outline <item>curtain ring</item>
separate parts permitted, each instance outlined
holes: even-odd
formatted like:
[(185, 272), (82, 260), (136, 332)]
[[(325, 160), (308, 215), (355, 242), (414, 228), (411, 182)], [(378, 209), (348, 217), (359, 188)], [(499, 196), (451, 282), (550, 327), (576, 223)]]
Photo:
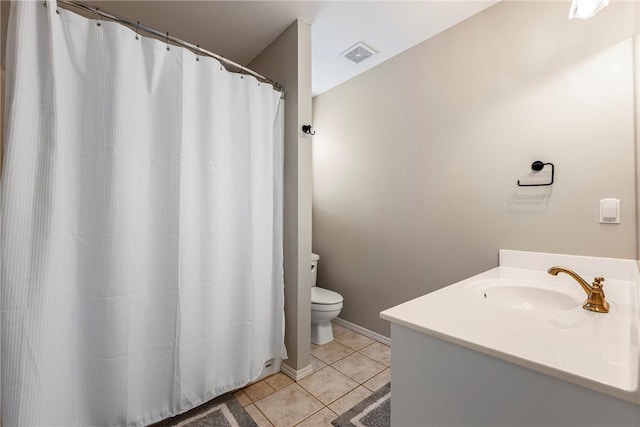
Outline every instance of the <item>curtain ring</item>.
[(140, 21), (137, 21), (136, 34), (135, 38), (137, 39), (135, 40), (139, 40), (139, 33)]
[(199, 61), (199, 56), (198, 52), (199, 48), (199, 43), (196, 48), (196, 61)]
[(169, 43), (169, 34), (167, 31), (166, 36), (166, 44), (167, 42), (166, 50), (168, 51), (170, 50)]
[(101, 26), (100, 19), (100, 15), (98, 13), (99, 7), (96, 7), (94, 10), (94, 12), (96, 16), (97, 22), (96, 21), (96, 26), (100, 27)]

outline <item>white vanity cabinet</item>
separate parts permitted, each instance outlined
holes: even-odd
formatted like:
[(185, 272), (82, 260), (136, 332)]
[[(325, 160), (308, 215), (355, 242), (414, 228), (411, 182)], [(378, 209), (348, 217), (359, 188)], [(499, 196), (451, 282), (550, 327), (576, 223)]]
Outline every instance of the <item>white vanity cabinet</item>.
[[(640, 363), (640, 316), (638, 292), (640, 277), (637, 261), (502, 250), (499, 267), (384, 311), (380, 317), (391, 322), (392, 369), (391, 374), (391, 423), (393, 427), (461, 426), (547, 426), (640, 427), (639, 367)], [(576, 271), (589, 281), (596, 276), (604, 276), (606, 293), (611, 305), (610, 313), (594, 313), (582, 309), (584, 291), (569, 277), (551, 277), (546, 270), (553, 265), (561, 265)]]
[(515, 427), (520, 426), (543, 427), (577, 426), (584, 427), (640, 427), (640, 406), (533, 370), (417, 331), (397, 324), (392, 324), (391, 330), (392, 350), (391, 382), (392, 386), (391, 423), (392, 427), (457, 427), (468, 426)]

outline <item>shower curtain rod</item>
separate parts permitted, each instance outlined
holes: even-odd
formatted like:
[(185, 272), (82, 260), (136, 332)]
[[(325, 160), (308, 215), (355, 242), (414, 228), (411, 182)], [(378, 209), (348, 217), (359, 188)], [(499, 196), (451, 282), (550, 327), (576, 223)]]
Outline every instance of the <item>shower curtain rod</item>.
[[(122, 24), (138, 32), (141, 31), (157, 36), (163, 39), (184, 47), (198, 54), (202, 54), (212, 57), (225, 64), (255, 77), (260, 81), (270, 84), (278, 91), (284, 93), (284, 87), (278, 83), (248, 68), (198, 46), (178, 38), (170, 35), (168, 32), (164, 33), (158, 30), (128, 19), (103, 10), (98, 7), (93, 7), (77, 1), (69, 0), (57, 0), (57, 2), (68, 6), (75, 7), (94, 14), (98, 16), (104, 17)], [(48, 1), (45, 0), (45, 6)]]

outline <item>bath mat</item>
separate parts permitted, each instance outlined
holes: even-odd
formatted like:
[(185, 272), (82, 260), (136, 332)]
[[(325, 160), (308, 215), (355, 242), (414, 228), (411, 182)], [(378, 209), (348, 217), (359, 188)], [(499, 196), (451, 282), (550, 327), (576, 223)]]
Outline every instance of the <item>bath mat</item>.
[(177, 416), (152, 425), (149, 427), (257, 427), (257, 425), (250, 416), (237, 401), (231, 393), (227, 393), (212, 400), (183, 414)]
[(391, 384), (389, 383), (359, 403), (339, 417), (332, 421), (332, 425), (336, 427), (390, 427), (390, 410)]

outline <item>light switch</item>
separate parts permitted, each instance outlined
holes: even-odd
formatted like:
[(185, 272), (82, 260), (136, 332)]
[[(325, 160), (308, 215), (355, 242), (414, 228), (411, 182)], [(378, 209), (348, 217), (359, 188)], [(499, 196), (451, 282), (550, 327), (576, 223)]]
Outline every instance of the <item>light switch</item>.
[(600, 201), (600, 223), (611, 224), (620, 224), (620, 200), (612, 198), (607, 198)]

